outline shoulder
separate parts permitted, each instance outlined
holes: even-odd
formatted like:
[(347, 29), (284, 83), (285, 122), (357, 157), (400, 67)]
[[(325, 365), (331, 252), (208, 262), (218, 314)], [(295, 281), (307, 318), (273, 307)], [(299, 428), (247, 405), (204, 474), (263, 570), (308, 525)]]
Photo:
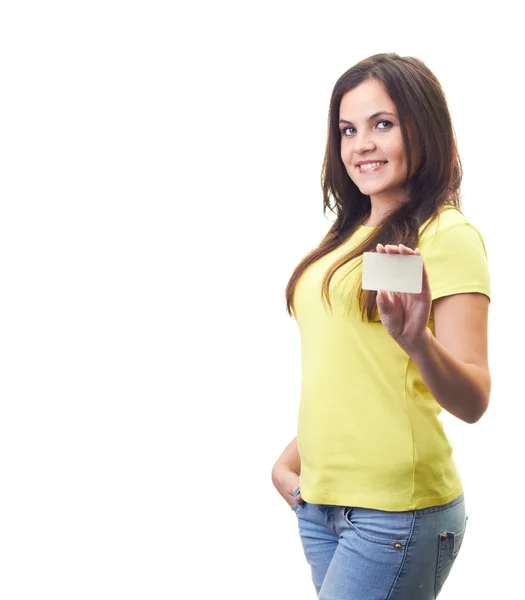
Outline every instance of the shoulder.
[(436, 218), (427, 220), (420, 228), (420, 239), (426, 243), (433, 243), (439, 239), (444, 233), (457, 228), (459, 234), (463, 228), (471, 228), (477, 231), (476, 227), (472, 224), (460, 210), (452, 206), (443, 208)]
[(422, 254), (427, 250), (434, 249), (447, 250), (454, 252), (458, 251), (467, 247), (474, 247), (482, 251), (486, 258), (487, 253), (484, 241), (481, 233), (475, 225), (467, 219), (463, 213), (458, 209), (454, 207), (445, 207), (437, 218), (422, 225), (420, 229), (420, 233), (419, 246)]
[(490, 300), (490, 277), (487, 253), (483, 239), (477, 228), (458, 210), (453, 208), (443, 211), (438, 218), (429, 223), (427, 227), (423, 224), (418, 246), (429, 277), (430, 284), (432, 291), (432, 300), (453, 294), (476, 293), (485, 294)]

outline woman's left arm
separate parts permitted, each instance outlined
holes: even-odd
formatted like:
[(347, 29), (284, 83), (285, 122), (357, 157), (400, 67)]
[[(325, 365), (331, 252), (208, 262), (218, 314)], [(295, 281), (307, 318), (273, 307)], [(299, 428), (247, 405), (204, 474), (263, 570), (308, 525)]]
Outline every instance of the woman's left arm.
[[(476, 423), (488, 408), (491, 387), (491, 380), (488, 363), (488, 346), (487, 337), (489, 297), (481, 293), (459, 293), (437, 298), (433, 303), (436, 338), (427, 326), (432, 304), (431, 290), (427, 271), (423, 263), (423, 288), (421, 294), (412, 294), (378, 291), (377, 304), (382, 322), (390, 335), (412, 359), (416, 365), (426, 386), (440, 405), (453, 415), (468, 423)], [(381, 253), (419, 255), (419, 249), (413, 250), (402, 245), (396, 246), (378, 244), (377, 251)]]
[(423, 380), (437, 402), (451, 414), (468, 423), (476, 423), (488, 408), (491, 388), (491, 380), (487, 357), (487, 319), (489, 300), (487, 296), (477, 293), (465, 293), (440, 298), (434, 301), (434, 310), (436, 338), (428, 327), (421, 341), (406, 345), (400, 344), (415, 363)]

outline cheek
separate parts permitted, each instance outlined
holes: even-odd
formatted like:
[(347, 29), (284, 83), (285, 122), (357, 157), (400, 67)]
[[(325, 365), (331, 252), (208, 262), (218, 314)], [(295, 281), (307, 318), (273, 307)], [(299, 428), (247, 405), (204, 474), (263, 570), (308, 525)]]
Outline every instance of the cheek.
[(407, 166), (405, 158), (404, 153), (398, 149), (392, 149), (390, 153), (390, 162), (392, 163), (393, 169), (392, 173), (395, 173), (396, 176), (403, 178), (406, 170)]
[(390, 156), (392, 161), (394, 161), (399, 164), (405, 161), (404, 152), (402, 145), (401, 146), (397, 143), (392, 143), (385, 149), (387, 156)]
[(344, 165), (348, 167), (351, 163), (353, 155), (353, 152), (351, 147), (350, 144), (342, 144), (341, 146), (340, 153), (341, 159)]

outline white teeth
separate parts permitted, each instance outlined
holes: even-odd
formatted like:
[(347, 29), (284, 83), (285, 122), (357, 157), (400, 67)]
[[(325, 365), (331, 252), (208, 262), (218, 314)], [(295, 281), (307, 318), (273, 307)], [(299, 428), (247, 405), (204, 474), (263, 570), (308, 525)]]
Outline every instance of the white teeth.
[(384, 164), (384, 161), (380, 162), (377, 162), (360, 165), (358, 166), (362, 169), (370, 169), (375, 167), (381, 164)]

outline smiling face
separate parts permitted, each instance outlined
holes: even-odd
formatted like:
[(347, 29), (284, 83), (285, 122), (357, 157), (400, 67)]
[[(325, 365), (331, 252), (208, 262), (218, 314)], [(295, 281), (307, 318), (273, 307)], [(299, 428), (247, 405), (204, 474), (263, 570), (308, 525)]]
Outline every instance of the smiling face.
[[(396, 107), (381, 83), (376, 78), (365, 81), (345, 94), (340, 102), (339, 127), (341, 134), (341, 158), (349, 176), (363, 194), (370, 196), (373, 205), (378, 202), (385, 206), (408, 200), (407, 190), (402, 190), (401, 186), (406, 176), (407, 166), (400, 123)], [(412, 175), (418, 166), (419, 152), (417, 148), (415, 133), (408, 124), (412, 152)], [(372, 163), (377, 161), (382, 163), (369, 168), (359, 166), (359, 162)]]

